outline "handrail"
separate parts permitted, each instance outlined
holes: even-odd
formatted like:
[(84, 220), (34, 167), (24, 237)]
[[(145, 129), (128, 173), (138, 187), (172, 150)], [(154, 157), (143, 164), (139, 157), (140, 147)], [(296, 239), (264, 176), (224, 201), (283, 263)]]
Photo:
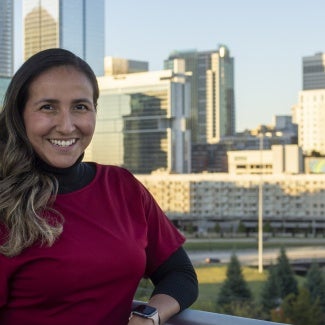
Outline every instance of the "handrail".
[[(197, 310), (187, 309), (171, 318), (165, 325), (235, 325), (273, 325), (280, 324), (285, 325), (282, 323), (278, 323), (261, 320), (247, 318), (235, 316), (221, 314), (203, 311)], [(133, 303), (133, 307), (141, 303), (141, 304), (144, 302), (134, 301)]]

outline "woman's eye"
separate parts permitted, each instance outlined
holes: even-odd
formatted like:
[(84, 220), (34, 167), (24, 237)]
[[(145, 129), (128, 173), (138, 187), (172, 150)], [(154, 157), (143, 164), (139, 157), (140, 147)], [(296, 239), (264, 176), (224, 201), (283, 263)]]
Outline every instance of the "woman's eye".
[(52, 110), (53, 108), (50, 104), (46, 104), (46, 105), (41, 106), (41, 110)]
[(89, 108), (85, 105), (83, 104), (79, 104), (75, 106), (75, 109), (78, 110), (86, 110)]

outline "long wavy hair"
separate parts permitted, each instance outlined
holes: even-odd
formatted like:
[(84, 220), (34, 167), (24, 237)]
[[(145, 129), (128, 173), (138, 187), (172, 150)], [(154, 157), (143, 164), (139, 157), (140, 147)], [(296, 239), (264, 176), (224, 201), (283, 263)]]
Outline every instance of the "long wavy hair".
[(9, 85), (4, 99), (3, 108), (0, 114), (0, 253), (10, 257), (18, 255), (26, 248), (37, 242), (43, 245), (51, 246), (63, 231), (63, 217), (51, 207), (58, 192), (58, 184), (55, 178), (43, 172), (37, 168), (37, 162), (35, 153), (26, 134), (23, 118), (23, 113), (29, 94), (29, 88), (32, 81), (41, 74), (51, 68), (61, 66), (71, 66), (84, 74), (92, 84), (93, 92), (93, 101), (96, 108), (99, 94), (98, 84), (95, 74), (87, 63), (71, 52), (63, 49), (55, 48), (39, 52), (27, 60), (14, 75)]

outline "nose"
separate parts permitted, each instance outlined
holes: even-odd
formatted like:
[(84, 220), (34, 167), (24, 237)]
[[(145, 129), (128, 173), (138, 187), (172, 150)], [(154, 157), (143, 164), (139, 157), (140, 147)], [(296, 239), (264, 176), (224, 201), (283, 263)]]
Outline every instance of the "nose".
[(58, 112), (57, 117), (56, 130), (61, 133), (64, 134), (69, 134), (74, 131), (76, 127), (75, 125), (74, 118), (70, 109), (63, 109)]

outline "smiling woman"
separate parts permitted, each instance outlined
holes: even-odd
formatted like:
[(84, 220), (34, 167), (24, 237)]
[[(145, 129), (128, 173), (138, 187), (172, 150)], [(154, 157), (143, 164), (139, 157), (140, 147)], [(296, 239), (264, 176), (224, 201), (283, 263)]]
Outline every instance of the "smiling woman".
[[(97, 100), (99, 93), (96, 77), (88, 64), (72, 53), (62, 49), (49, 49), (36, 54), (24, 63), (14, 76), (8, 88), (0, 118), (0, 325), (56, 325), (81, 324), (85, 325), (162, 324), (172, 316), (192, 304), (197, 296), (198, 284), (194, 269), (182, 246), (185, 239), (165, 215), (145, 187), (129, 172), (122, 168), (83, 161), (84, 151), (89, 144), (95, 129)], [(131, 310), (133, 298), (140, 280), (144, 277), (149, 277), (155, 286), (148, 302), (149, 308), (141, 307), (135, 311)]]
[(61, 66), (52, 68), (38, 76), (30, 85), (28, 99), (26, 103), (23, 115), (27, 136), (35, 151), (40, 158), (51, 166), (65, 168), (74, 164), (89, 144), (95, 129), (96, 113), (95, 104), (93, 101), (93, 88), (88, 78), (81, 72), (70, 66)]

